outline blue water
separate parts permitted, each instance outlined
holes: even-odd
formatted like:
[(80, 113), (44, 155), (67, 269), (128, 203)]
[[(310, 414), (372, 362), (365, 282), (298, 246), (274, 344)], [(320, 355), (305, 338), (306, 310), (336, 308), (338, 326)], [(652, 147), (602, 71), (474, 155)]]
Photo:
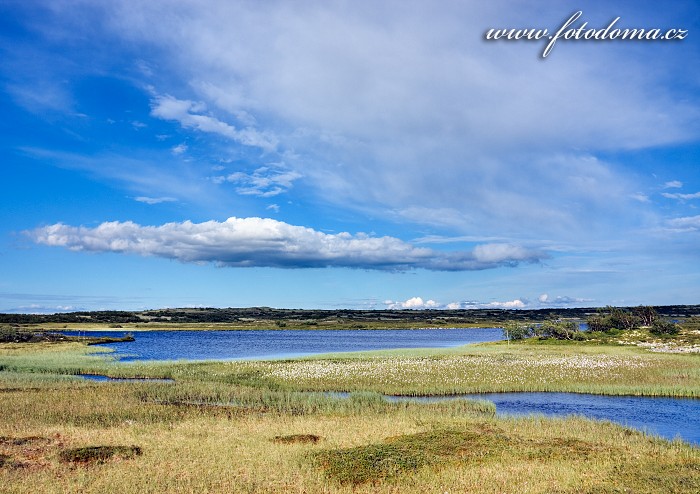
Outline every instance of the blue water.
[[(133, 333), (136, 341), (99, 345), (114, 349), (113, 355), (123, 361), (146, 360), (222, 360), (245, 359), (290, 358), (327, 353), (390, 349), (399, 348), (450, 347), (473, 343), (502, 340), (502, 330), (498, 328), (442, 328), (436, 329), (393, 330), (266, 330), (224, 331), (141, 331)], [(101, 332), (90, 332), (90, 335), (122, 337), (126, 332), (105, 331)], [(65, 334), (76, 335), (80, 333), (72, 331)]]
[(687, 442), (700, 446), (700, 400), (690, 399), (625, 396), (607, 396), (587, 394), (542, 392), (521, 392), (517, 393), (503, 393), (469, 394), (445, 397), (386, 397), (390, 400), (403, 400), (434, 401), (459, 398), (484, 399), (495, 403), (498, 416), (541, 414), (551, 416), (581, 415), (591, 418), (610, 421), (641, 430), (669, 439), (680, 438)]
[(83, 379), (88, 381), (105, 382), (145, 382), (168, 383), (175, 383), (175, 379), (165, 378), (117, 378), (104, 375), (96, 374), (75, 374), (74, 377), (79, 377)]

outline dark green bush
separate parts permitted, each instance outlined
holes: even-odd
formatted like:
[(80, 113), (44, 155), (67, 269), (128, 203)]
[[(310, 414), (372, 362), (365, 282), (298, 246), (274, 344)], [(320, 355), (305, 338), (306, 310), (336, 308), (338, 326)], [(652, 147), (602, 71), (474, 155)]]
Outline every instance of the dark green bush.
[(545, 321), (537, 330), (538, 335), (544, 338), (552, 338), (562, 340), (579, 340), (583, 339), (579, 329), (578, 324), (572, 321)]
[(680, 330), (680, 326), (676, 323), (660, 320), (655, 320), (652, 325), (650, 332), (657, 335), (674, 335), (678, 334)]

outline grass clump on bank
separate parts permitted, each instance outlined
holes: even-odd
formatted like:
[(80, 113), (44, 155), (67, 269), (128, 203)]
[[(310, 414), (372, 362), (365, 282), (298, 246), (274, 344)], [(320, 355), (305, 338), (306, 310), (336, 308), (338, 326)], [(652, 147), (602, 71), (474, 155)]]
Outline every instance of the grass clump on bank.
[(310, 434), (306, 433), (304, 434), (299, 434), (279, 435), (274, 437), (273, 441), (278, 443), (287, 444), (310, 443), (315, 444), (324, 439), (323, 437), (315, 434)]
[(142, 449), (138, 446), (133, 445), (131, 446), (86, 446), (68, 449), (60, 452), (59, 456), (61, 461), (69, 463), (87, 464), (96, 463), (104, 463), (109, 460), (114, 458), (125, 459), (131, 459), (142, 454)]
[(393, 478), (405, 472), (414, 471), (423, 466), (442, 464), (448, 461), (484, 458), (505, 447), (505, 438), (497, 429), (481, 424), (476, 424), (467, 429), (457, 430), (438, 430), (391, 437), (382, 442), (348, 448), (341, 448), (319, 452), (312, 457), (317, 466), (323, 470), (328, 477), (341, 483), (359, 484), (369, 482), (375, 483), (382, 480)]

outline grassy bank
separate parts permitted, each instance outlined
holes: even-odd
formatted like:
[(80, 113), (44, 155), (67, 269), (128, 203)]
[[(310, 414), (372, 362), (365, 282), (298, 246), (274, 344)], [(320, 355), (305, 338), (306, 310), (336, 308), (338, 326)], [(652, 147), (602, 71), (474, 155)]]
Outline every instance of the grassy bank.
[[(576, 418), (549, 420), (540, 418), (496, 419), (487, 407), (467, 402), (434, 405), (388, 404), (367, 395), (357, 397), (354, 406), (342, 405), (350, 400), (321, 400), (313, 406), (301, 406), (290, 393), (270, 407), (270, 398), (239, 388), (239, 396), (249, 393), (247, 406), (209, 406), (181, 402), (159, 403), (145, 399), (158, 393), (153, 388), (172, 390), (179, 385), (69, 383), (50, 380), (43, 383), (30, 380), (18, 387), (22, 378), (16, 376), (12, 388), (3, 387), (0, 405), (0, 491), (10, 493), (121, 492), (125, 493), (186, 492), (528, 492), (696, 492), (700, 485), (700, 453), (683, 443), (662, 441), (615, 425)], [(85, 450), (139, 452), (85, 460)], [(83, 462), (71, 461), (77, 451), (83, 452)]]
[[(116, 363), (98, 348), (75, 343), (0, 344), (0, 493), (272, 492), (339, 493), (358, 492), (513, 492), (522, 493), (635, 492), (698, 492), (700, 488), (700, 450), (683, 443), (665, 441), (617, 425), (578, 418), (546, 419), (539, 417), (508, 419), (496, 417), (492, 403), (461, 400), (427, 404), (386, 402), (379, 394), (444, 394), (475, 391), (537, 390), (700, 396), (700, 355), (660, 353), (634, 346), (582, 342), (563, 344), (527, 342), (516, 344), (487, 344), (450, 349), (370, 352), (285, 361), (177, 363)], [(62, 375), (81, 372), (126, 376), (173, 377), (176, 383), (132, 382), (90, 383)], [(307, 391), (355, 391), (348, 400), (326, 394)]]

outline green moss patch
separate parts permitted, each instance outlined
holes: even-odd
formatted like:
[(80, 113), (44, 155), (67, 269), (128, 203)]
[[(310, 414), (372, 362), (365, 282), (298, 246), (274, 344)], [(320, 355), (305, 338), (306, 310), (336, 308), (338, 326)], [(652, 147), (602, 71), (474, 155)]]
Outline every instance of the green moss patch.
[(43, 442), (49, 442), (50, 439), (38, 436), (32, 436), (19, 438), (15, 437), (0, 436), (0, 445), (20, 446), (32, 443)]
[(315, 464), (323, 469), (328, 477), (343, 483), (357, 484), (380, 481), (391, 478), (408, 471), (414, 471), (423, 466), (439, 464), (449, 460), (479, 461), (505, 448), (510, 441), (497, 428), (483, 424), (472, 429), (464, 430), (438, 430), (389, 438), (384, 443), (323, 451), (314, 456)]
[(290, 435), (275, 436), (273, 440), (274, 442), (286, 444), (299, 443), (317, 443), (323, 439), (323, 437), (313, 434), (294, 434)]

